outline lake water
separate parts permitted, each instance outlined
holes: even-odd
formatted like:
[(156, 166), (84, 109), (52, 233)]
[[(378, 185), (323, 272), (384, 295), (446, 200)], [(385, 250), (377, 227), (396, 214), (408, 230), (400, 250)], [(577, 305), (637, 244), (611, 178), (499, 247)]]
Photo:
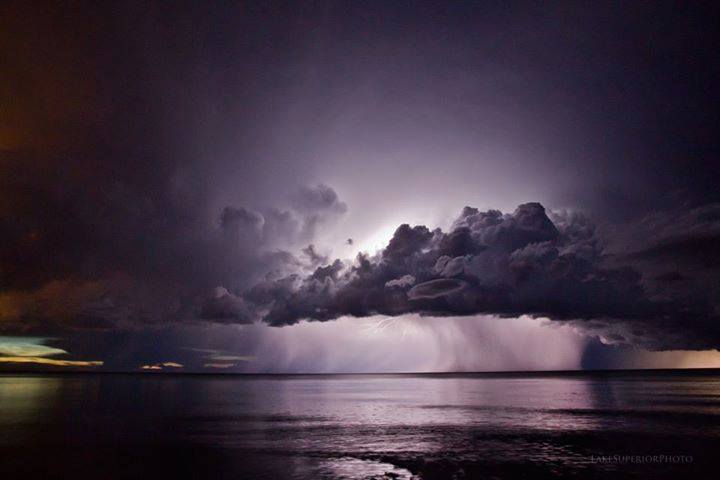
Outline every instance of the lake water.
[(644, 372), (488, 375), (474, 374), (249, 376), (156, 375), (152, 374), (0, 375), (0, 475), (4, 478), (152, 478), (315, 479), (448, 478), (715, 478), (720, 464), (720, 371), (690, 372)]

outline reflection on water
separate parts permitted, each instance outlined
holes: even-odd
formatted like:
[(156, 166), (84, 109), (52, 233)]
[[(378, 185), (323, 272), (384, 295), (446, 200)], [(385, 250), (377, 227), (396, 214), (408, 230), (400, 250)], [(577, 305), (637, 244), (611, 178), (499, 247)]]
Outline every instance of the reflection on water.
[(48, 377), (30, 377), (0, 376), (0, 432), (7, 433), (8, 429), (18, 426), (18, 433), (25, 431), (24, 426), (36, 422), (42, 414), (45, 408), (53, 399), (63, 379)]
[[(0, 473), (30, 476), (129, 478), (153, 475), (193, 478), (201, 474), (213, 478), (444, 478), (587, 476), (690, 475), (701, 477), (713, 469), (720, 444), (720, 375), (641, 374), (526, 376), (433, 375), (241, 376), (72, 375), (62, 376), (0, 375)], [(594, 457), (616, 455), (692, 455), (692, 464), (599, 464)]]

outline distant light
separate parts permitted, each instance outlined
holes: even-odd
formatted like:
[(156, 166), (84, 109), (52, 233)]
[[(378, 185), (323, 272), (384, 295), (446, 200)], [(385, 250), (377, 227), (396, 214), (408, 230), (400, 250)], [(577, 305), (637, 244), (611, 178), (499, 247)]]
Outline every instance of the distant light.
[(393, 236), (399, 224), (392, 223), (394, 224), (388, 224), (375, 231), (368, 237), (357, 243), (356, 253), (367, 253), (372, 255), (382, 250), (386, 247)]
[(165, 368), (176, 369), (185, 367), (184, 365), (176, 362), (169, 361), (155, 364), (148, 364), (138, 367), (142, 370), (151, 370), (153, 371), (162, 370)]
[(61, 360), (38, 357), (18, 356), (20, 357), (4, 357), (0, 356), (0, 362), (9, 363), (28, 363), (58, 366), (81, 366), (92, 367), (101, 366), (105, 363), (102, 361), (92, 361), (70, 360)]
[(0, 355), (5, 355), (11, 357), (43, 357), (68, 354), (68, 352), (62, 349), (43, 345), (44, 342), (51, 339), (43, 337), (6, 337), (0, 336)]

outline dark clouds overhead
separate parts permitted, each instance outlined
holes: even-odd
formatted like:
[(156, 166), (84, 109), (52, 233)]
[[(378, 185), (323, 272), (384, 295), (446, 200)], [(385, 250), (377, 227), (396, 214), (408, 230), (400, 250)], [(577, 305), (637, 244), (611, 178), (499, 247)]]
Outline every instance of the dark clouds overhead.
[[(261, 283), (250, 290), (246, 298), (268, 310), (262, 319), (272, 325), (289, 325), (302, 319), (328, 320), (343, 316), (398, 315), (414, 313), (435, 316), (453, 316), (488, 314), (510, 317), (528, 315), (566, 321), (577, 321), (578, 327), (603, 333), (610, 341), (640, 345), (654, 349), (677, 348), (716, 348), (720, 343), (717, 287), (719, 274), (713, 265), (699, 260), (717, 257), (717, 242), (710, 242), (720, 227), (716, 204), (696, 210), (658, 214), (642, 223), (647, 230), (627, 238), (629, 232), (600, 234), (591, 220), (580, 214), (568, 212), (548, 213), (538, 202), (520, 205), (512, 215), (466, 207), (448, 232), (404, 224), (398, 227), (386, 248), (373, 258), (361, 253), (354, 263), (345, 265), (339, 260), (304, 277), (296, 274)], [(631, 242), (636, 251), (623, 244), (621, 252), (610, 253), (625, 242)], [(687, 248), (700, 244), (705, 247), (701, 250)]]
[[(316, 228), (344, 213), (346, 208), (331, 188), (321, 185), (302, 189), (298, 195), (323, 201), (300, 205), (300, 210), (271, 208), (262, 213), (239, 207), (224, 207), (215, 222), (206, 221), (179, 207), (156, 209), (150, 201), (147, 210), (126, 214), (123, 202), (115, 203), (100, 195), (107, 206), (86, 204), (86, 198), (48, 199), (50, 212), (44, 211), (45, 202), (39, 200), (31, 190), (20, 188), (5, 190), (9, 198), (26, 202), (38, 210), (26, 212), (27, 223), (11, 215), (0, 222), (0, 230), (5, 240), (0, 250), (1, 290), (0, 328), (11, 331), (135, 328), (147, 324), (163, 324), (201, 319), (220, 322), (251, 323), (256, 317), (232, 291), (247, 288), (266, 275), (277, 275), (313, 268), (326, 259), (310, 244)], [(63, 188), (83, 188), (73, 183), (64, 183)], [(52, 221), (40, 222), (47, 214), (55, 216)]]

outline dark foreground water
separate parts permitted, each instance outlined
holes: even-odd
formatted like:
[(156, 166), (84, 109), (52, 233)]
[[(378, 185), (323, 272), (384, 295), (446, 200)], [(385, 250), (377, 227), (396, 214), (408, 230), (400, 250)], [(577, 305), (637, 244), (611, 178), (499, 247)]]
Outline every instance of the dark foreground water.
[(720, 461), (720, 373), (630, 373), (483, 376), (469, 375), (231, 376), (87, 374), (69, 375), (0, 375), (0, 478), (99, 478), (297, 479), (464, 478), (717, 478)]

